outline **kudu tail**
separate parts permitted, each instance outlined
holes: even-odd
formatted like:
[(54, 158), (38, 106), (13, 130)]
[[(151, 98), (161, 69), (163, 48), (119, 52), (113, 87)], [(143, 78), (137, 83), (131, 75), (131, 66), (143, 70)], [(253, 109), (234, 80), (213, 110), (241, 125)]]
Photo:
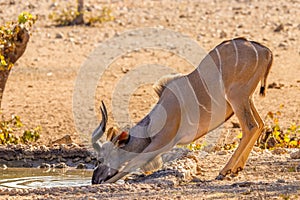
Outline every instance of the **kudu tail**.
[(269, 57), (269, 62), (266, 70), (264, 75), (261, 80), (261, 85), (259, 94), (261, 95), (259, 96), (264, 96), (266, 95), (267, 79), (269, 72), (273, 62), (273, 56), (271, 51), (267, 48), (270, 56)]

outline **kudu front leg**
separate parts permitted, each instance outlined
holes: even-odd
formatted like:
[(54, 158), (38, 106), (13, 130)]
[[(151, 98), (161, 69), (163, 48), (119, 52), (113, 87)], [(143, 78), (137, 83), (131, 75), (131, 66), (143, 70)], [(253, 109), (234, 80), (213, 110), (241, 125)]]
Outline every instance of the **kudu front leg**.
[(230, 174), (234, 176), (238, 174), (244, 167), (250, 153), (255, 143), (259, 137), (262, 131), (264, 126), (263, 122), (255, 108), (252, 99), (248, 99), (243, 102), (237, 100), (236, 102), (232, 101), (230, 102), (233, 109), (240, 123), (242, 130), (243, 136), (238, 147), (229, 161), (226, 165), (221, 171), (219, 175), (216, 179), (221, 180), (227, 175)]
[[(141, 168), (144, 172), (145, 168), (144, 170), (145, 165), (147, 166), (146, 168), (148, 169), (148, 165), (152, 162), (156, 163), (156, 165), (163, 165), (162, 161), (159, 157), (161, 153), (171, 150), (173, 146), (169, 144), (165, 144), (167, 145), (161, 147), (161, 146), (156, 145), (159, 143), (155, 140), (150, 143), (149, 146), (144, 149), (144, 151), (138, 154), (128, 162), (124, 168), (116, 175), (107, 181), (105, 182), (108, 183), (112, 183), (116, 181), (139, 168)], [(150, 171), (152, 171), (153, 170), (148, 170)], [(162, 162), (160, 163), (157, 162)]]

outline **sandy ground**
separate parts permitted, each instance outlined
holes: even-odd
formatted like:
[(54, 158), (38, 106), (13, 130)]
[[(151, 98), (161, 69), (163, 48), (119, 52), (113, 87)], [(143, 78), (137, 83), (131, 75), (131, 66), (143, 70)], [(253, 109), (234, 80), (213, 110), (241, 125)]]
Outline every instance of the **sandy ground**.
[[(125, 31), (146, 27), (165, 28), (185, 35), (197, 42), (199, 46), (208, 51), (224, 40), (242, 36), (262, 43), (270, 48), (274, 55), (274, 62), (269, 76), (268, 83), (282, 84), (281, 89), (269, 88), (266, 98), (259, 98), (256, 91), (254, 98), (259, 112), (263, 118), (270, 111), (274, 112), (281, 110), (280, 124), (285, 129), (293, 122), (300, 124), (300, 64), (300, 23), (299, 19), (300, 11), (300, 5), (299, 1), (216, 1), (146, 1), (142, 2), (133, 0), (119, 1), (90, 0), (86, 1), (86, 7), (96, 13), (104, 6), (110, 7), (115, 17), (114, 21), (88, 26), (58, 27), (47, 17), (55, 8), (54, 1), (42, 0), (25, 1), (17, 0), (0, 2), (0, 22), (15, 20), (21, 11), (27, 11), (39, 15), (39, 19), (34, 28), (26, 52), (14, 67), (7, 83), (3, 101), (2, 112), (7, 116), (14, 114), (19, 115), (28, 127), (42, 126), (43, 130), (39, 144), (47, 144), (68, 134), (75, 143), (81, 144), (85, 142), (89, 135), (84, 134), (75, 127), (74, 116), (80, 116), (83, 120), (78, 124), (87, 133), (95, 128), (95, 119), (84, 113), (73, 113), (79, 110), (72, 110), (75, 85), (81, 66), (97, 46), (121, 34)], [(112, 100), (116, 86), (137, 66), (151, 63), (170, 66), (178, 72), (187, 73), (191, 71), (191, 65), (179, 56), (162, 49), (138, 49), (115, 58), (98, 82), (96, 92), (89, 98), (95, 101), (92, 110), (98, 108), (102, 99), (106, 102), (109, 112), (109, 126), (115, 124), (112, 111)], [(250, 165), (245, 173), (229, 183), (225, 182), (208, 182), (213, 178), (208, 175), (203, 178), (207, 181), (203, 189), (202, 183), (179, 185), (181, 193), (173, 188), (163, 188), (161, 193), (155, 193), (157, 198), (166, 198), (167, 193), (171, 199), (177, 197), (195, 198), (197, 193), (204, 195), (208, 192), (211, 198), (244, 198), (244, 196), (234, 196), (234, 192), (225, 187), (235, 182), (254, 181), (253, 177), (244, 176), (249, 172), (258, 182), (262, 180), (262, 185), (274, 185), (273, 192), (280, 177), (268, 179), (263, 175), (272, 170), (267, 165), (258, 160), (255, 165), (262, 167), (263, 173), (255, 177), (257, 171)], [(145, 115), (157, 99), (149, 83), (136, 88), (130, 97), (128, 109), (133, 122), (137, 121)], [(224, 126), (223, 131), (227, 134), (235, 134), (240, 131), (232, 128), (231, 122), (238, 122), (234, 116)], [(87, 187), (97, 197), (101, 196), (101, 191), (106, 191), (100, 186)], [(57, 189), (56, 193), (47, 197), (61, 198), (61, 193), (66, 189)], [(86, 194), (79, 189), (70, 189), (84, 199)], [(216, 170), (220, 170), (224, 162), (223, 157), (215, 156), (220, 166)], [(121, 198), (123, 193), (121, 191), (112, 197)], [(68, 2), (62, 1), (56, 5), (63, 7)], [(256, 196), (250, 192), (251, 197), (261, 199), (265, 196)], [(214, 189), (219, 187), (223, 192), (216, 194)], [(35, 198), (46, 198), (46, 192), (39, 192), (43, 195)], [(32, 193), (25, 193), (33, 199), (36, 191)], [(124, 191), (129, 191), (132, 186), (126, 185)], [(295, 181), (288, 179), (287, 183), (293, 185)], [(275, 31), (281, 24), (283, 28)], [(143, 199), (149, 197), (150, 195), (143, 195)], [(269, 190), (265, 189), (265, 194), (269, 194)], [(265, 162), (271, 163), (276, 160), (270, 160)], [(72, 198), (72, 194), (64, 198)], [(202, 162), (209, 162), (205, 158)], [(286, 166), (290, 162), (284, 161)], [(131, 196), (124, 196), (125, 200)], [(197, 198), (205, 198), (201, 195)], [(136, 190), (134, 194), (140, 192)], [(274, 197), (279, 197), (278, 193)]]

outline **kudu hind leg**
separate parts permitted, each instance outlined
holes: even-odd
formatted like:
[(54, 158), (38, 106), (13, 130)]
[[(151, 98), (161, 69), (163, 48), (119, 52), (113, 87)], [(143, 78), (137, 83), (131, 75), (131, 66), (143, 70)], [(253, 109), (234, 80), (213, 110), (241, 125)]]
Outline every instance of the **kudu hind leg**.
[(250, 153), (255, 143), (260, 135), (264, 125), (262, 120), (257, 112), (251, 99), (248, 99), (243, 102), (239, 100), (235, 101), (231, 101), (232, 107), (240, 123), (243, 132), (243, 136), (238, 147), (229, 161), (226, 165), (221, 171), (217, 179), (222, 179), (228, 174), (236, 175), (240, 171), (244, 168), (245, 164)]

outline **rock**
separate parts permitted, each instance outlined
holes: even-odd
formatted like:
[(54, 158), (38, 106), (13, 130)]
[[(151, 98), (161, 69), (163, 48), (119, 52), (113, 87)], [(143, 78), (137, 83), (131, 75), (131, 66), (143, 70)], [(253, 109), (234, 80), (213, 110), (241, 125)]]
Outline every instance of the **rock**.
[(288, 46), (289, 45), (285, 42), (280, 42), (282, 43), (279, 43), (278, 47), (283, 48), (285, 50), (287, 50)]
[(119, 185), (125, 184), (125, 181), (122, 179), (119, 180), (115, 183)]
[(252, 150), (255, 152), (262, 152), (263, 150), (261, 148), (254, 146)]
[(79, 161), (80, 160), (82, 159), (79, 157), (77, 157), (73, 159), (72, 162), (74, 162), (74, 163)]
[(287, 150), (283, 148), (275, 148), (272, 152), (273, 154), (278, 155), (284, 154), (287, 153)]
[(122, 67), (121, 70), (125, 75), (129, 70), (128, 68)]
[(91, 162), (91, 157), (87, 156), (89, 157), (86, 157), (84, 161), (87, 163)]
[(220, 32), (220, 36), (219, 36), (222, 40), (222, 38), (226, 38), (227, 37), (227, 33), (223, 30)]
[(191, 181), (192, 182), (196, 183), (203, 182), (200, 178), (196, 177), (193, 177)]
[(58, 156), (58, 162), (64, 162), (68, 161), (64, 158), (60, 156), (59, 158)]
[(220, 155), (227, 155), (227, 151), (223, 150), (221, 151), (219, 151), (215, 154)]
[(206, 153), (211, 153), (215, 151), (216, 147), (217, 146), (211, 144), (203, 147), (203, 151), (208, 152)]
[(277, 26), (274, 30), (274, 32), (279, 32), (283, 30), (284, 30), (284, 28), (283, 24), (281, 24)]
[(63, 162), (57, 164), (53, 167), (56, 168), (60, 168), (58, 169), (67, 168), (67, 165)]
[(234, 187), (250, 187), (251, 185), (255, 185), (255, 182), (247, 181), (243, 181), (245, 182), (240, 182), (234, 183), (230, 186)]
[(232, 124), (232, 128), (240, 128), (240, 124), (236, 122), (231, 122)]
[(28, 155), (33, 155), (33, 151), (30, 149), (25, 149), (23, 152), (23, 154), (27, 156)]
[(76, 38), (71, 38), (73, 37), (69, 38), (69, 41), (73, 44), (77, 44), (76, 40), (74, 39)]
[(277, 182), (280, 183), (285, 183), (285, 180), (283, 179), (278, 179)]
[(72, 144), (73, 142), (70, 135), (65, 135), (65, 136), (50, 143), (53, 144)]
[(50, 155), (52, 156), (48, 159), (51, 161), (57, 158), (57, 156), (55, 155)]
[(48, 154), (42, 154), (41, 158), (48, 160), (50, 160), (52, 156), (50, 153), (46, 153)]
[(72, 32), (68, 32), (67, 35), (69, 37), (74, 37), (74, 34)]
[(38, 167), (43, 169), (47, 168), (51, 168), (51, 165), (47, 163), (43, 163)]
[(87, 169), (87, 166), (83, 163), (79, 163), (76, 168), (77, 169)]
[(269, 83), (268, 88), (273, 89), (280, 89), (285, 86), (283, 85), (285, 84), (279, 83), (274, 82), (270, 84)]
[(64, 38), (64, 34), (60, 32), (58, 33), (56, 33), (55, 37), (56, 39), (60, 39)]
[(25, 162), (23, 165), (23, 167), (27, 168), (32, 167), (33, 167), (33, 164), (30, 162)]
[(7, 170), (7, 165), (3, 164), (3, 166), (2, 164), (0, 168), (5, 170), (6, 168)]
[(29, 155), (31, 156), (23, 156), (24, 159), (31, 160), (35, 159), (34, 155)]
[(74, 143), (72, 143), (68, 145), (70, 148), (80, 148), (78, 144)]
[(300, 159), (300, 150), (297, 151), (290, 154), (291, 159)]
[(8, 161), (13, 160), (14, 160), (14, 156), (10, 155), (12, 156), (10, 156), (6, 154), (7, 155), (3, 155), (2, 159), (3, 157), (3, 159)]

